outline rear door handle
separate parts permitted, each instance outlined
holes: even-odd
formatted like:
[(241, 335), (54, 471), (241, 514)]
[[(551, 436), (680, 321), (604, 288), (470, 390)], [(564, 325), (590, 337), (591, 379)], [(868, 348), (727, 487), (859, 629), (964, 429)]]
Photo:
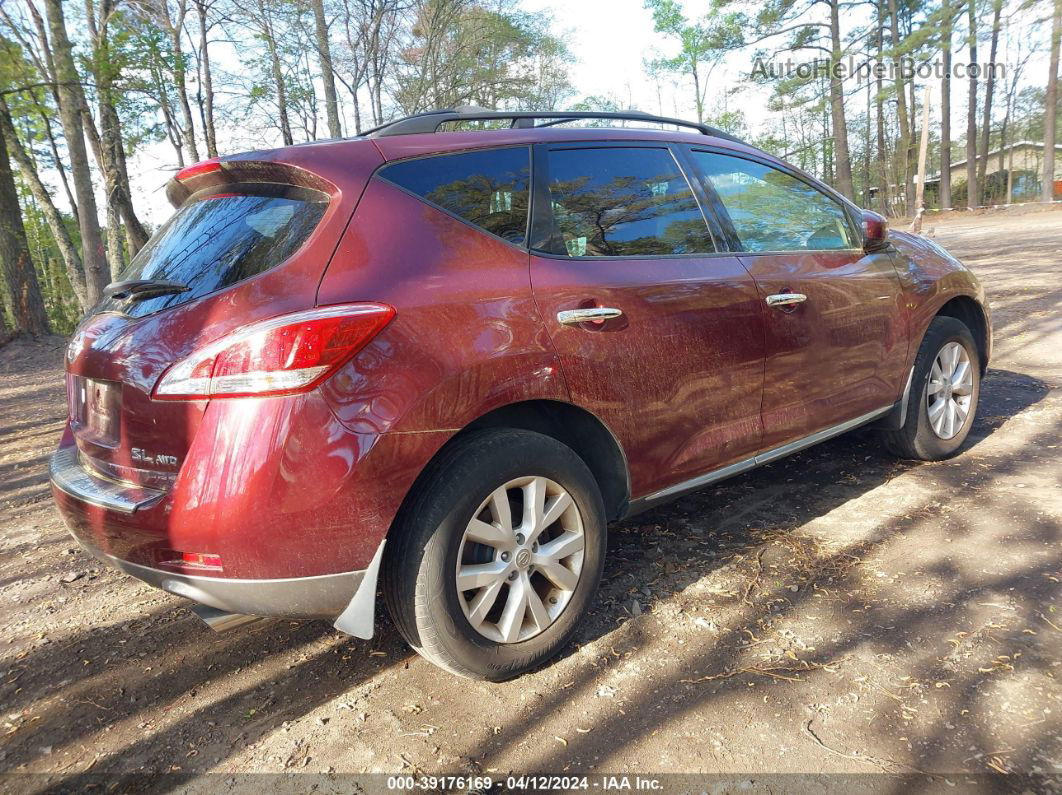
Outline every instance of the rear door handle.
[(564, 310), (557, 313), (557, 319), (560, 324), (573, 325), (588, 322), (600, 322), (622, 316), (623, 312), (619, 308), (601, 307), (591, 307), (572, 310)]
[(767, 296), (765, 300), (768, 306), (774, 307), (794, 305), (807, 301), (807, 295), (796, 293), (780, 293)]

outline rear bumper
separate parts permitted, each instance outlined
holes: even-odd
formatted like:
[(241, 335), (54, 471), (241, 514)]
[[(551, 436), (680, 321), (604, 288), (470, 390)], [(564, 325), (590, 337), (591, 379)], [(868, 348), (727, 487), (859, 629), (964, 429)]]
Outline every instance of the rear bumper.
[(92, 474), (81, 465), (77, 445), (69, 445), (58, 449), (50, 461), (50, 476), (53, 486), (60, 491), (87, 504), (124, 514), (132, 514), (141, 509), (150, 508), (161, 500), (164, 495), (161, 491), (113, 481)]
[(128, 562), (112, 556), (100, 553), (98, 557), (124, 572), (165, 591), (223, 611), (248, 615), (299, 618), (323, 618), (334, 619), (340, 615), (351, 601), (365, 578), (366, 570), (310, 577), (251, 580), (196, 576), (165, 571)]
[[(106, 548), (116, 522), (130, 520), (140, 511), (146, 516), (161, 508), (165, 493), (100, 477), (80, 464), (76, 445), (59, 447), (50, 464), (51, 483), (60, 511), (74, 539), (92, 555), (124, 572), (165, 591), (226, 612), (246, 615), (304, 619), (324, 618), (333, 621), (338, 629), (358, 637), (369, 638), (373, 635), (376, 584), (384, 542), (380, 542), (367, 568), (337, 573), (279, 578), (238, 578), (195, 575), (137, 563), (109, 553)], [(124, 527), (115, 532), (128, 535), (129, 530)], [(85, 521), (89, 511), (94, 519)]]

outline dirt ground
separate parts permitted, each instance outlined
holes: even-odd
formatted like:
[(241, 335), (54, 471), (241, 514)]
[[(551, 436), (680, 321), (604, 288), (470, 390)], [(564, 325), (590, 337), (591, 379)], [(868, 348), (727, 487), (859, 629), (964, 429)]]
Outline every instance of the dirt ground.
[(980, 274), (992, 301), (997, 346), (966, 452), (943, 464), (916, 464), (887, 457), (869, 432), (848, 435), (611, 528), (605, 580), (593, 613), (561, 660), (516, 681), (492, 685), (456, 679), (411, 654), (385, 616), (373, 641), (352, 640), (322, 622), (269, 622), (217, 636), (197, 621), (182, 601), (100, 565), (70, 540), (50, 501), (45, 466), (64, 421), (61, 339), (10, 343), (0, 356), (0, 772), (48, 774), (0, 780), (0, 789), (76, 789), (105, 782), (122, 791), (169, 772), (188, 785), (201, 773), (283, 772), (524, 773), (935, 773), (946, 783), (971, 773), (1062, 774), (1062, 503), (1059, 450), (1062, 406), (1062, 212), (970, 216), (926, 224), (927, 230)]

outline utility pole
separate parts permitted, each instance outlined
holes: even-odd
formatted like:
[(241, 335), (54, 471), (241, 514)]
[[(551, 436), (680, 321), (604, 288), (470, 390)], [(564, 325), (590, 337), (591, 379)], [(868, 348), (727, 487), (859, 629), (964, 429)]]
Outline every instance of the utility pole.
[(924, 211), (924, 191), (926, 175), (926, 165), (928, 146), (929, 122), (929, 115), (931, 100), (932, 86), (927, 84), (925, 90), (923, 101), (923, 112), (918, 165), (918, 177), (915, 204), (915, 217), (911, 229), (914, 233), (921, 233), (922, 219)]

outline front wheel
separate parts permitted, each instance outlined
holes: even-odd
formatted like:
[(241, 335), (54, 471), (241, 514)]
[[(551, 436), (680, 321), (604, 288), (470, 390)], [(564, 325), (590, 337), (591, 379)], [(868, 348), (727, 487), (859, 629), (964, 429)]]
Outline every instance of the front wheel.
[(605, 523), (602, 499), (593, 476), (577, 453), (548, 436), (520, 430), (494, 429), (476, 432), (456, 441), (433, 463), (391, 531), (394, 542), (387, 561), (384, 590), (388, 606), (402, 635), (421, 655), (444, 668), (467, 677), (497, 681), (517, 676), (551, 658), (569, 639), (587, 610), (600, 580), (605, 550)]
[(969, 328), (957, 319), (939, 315), (930, 324), (916, 358), (904, 424), (900, 430), (885, 433), (885, 445), (895, 454), (905, 458), (929, 461), (942, 460), (954, 455), (964, 443), (972, 426), (978, 405), (981, 367), (978, 349)]

